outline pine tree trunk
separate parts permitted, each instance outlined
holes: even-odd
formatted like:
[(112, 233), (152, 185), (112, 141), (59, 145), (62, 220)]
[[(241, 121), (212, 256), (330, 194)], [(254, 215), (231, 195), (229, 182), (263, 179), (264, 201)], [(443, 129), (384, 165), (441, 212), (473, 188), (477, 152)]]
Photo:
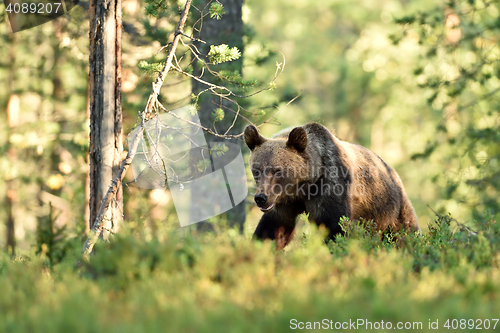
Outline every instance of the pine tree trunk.
[[(18, 125), (19, 115), (19, 97), (14, 94), (15, 75), (16, 45), (16, 34), (10, 35), (11, 43), (8, 61), (10, 65), (7, 85), (10, 96), (9, 101), (6, 107), (9, 132), (7, 133), (10, 141), (10, 134), (12, 133), (12, 129)], [(14, 257), (16, 246), (15, 227), (14, 206), (17, 195), (15, 179), (6, 179), (7, 191), (5, 199), (5, 207), (7, 216), (6, 223), (6, 240), (5, 249)], [(11, 166), (15, 165), (16, 155), (16, 150), (9, 141), (7, 149), (9, 162)]]
[[(243, 0), (226, 0), (221, 2), (224, 7), (225, 13), (220, 20), (211, 19), (208, 15), (204, 20), (200, 35), (200, 39), (205, 40), (207, 44), (197, 43), (197, 46), (203, 56), (208, 54), (209, 50), (209, 45), (215, 45), (226, 44), (232, 47), (237, 47), (243, 54), (243, 31), (242, 10)], [(221, 104), (220, 98), (204, 93), (199, 102), (200, 107), (199, 112), (200, 121), (203, 126), (209, 128), (214, 128), (214, 119), (211, 113)], [(226, 213), (228, 224), (237, 228), (242, 232), (244, 222), (246, 217), (245, 206), (244, 201)], [(215, 123), (215, 128), (218, 133), (224, 133), (230, 126), (234, 118), (234, 113), (224, 109), (225, 117), (222, 121)], [(242, 72), (242, 57), (239, 60), (211, 67), (217, 70), (223, 69), (228, 70)], [(192, 92), (196, 95), (207, 87), (195, 80), (192, 80)], [(242, 132), (244, 125), (240, 118), (228, 134), (238, 134)], [(206, 222), (197, 223), (197, 230), (210, 230), (213, 228)], [(218, 83), (214, 76), (205, 72), (203, 80), (216, 84)], [(205, 136), (208, 142), (221, 141), (228, 141), (219, 139), (205, 133)], [(193, 74), (196, 76), (201, 76), (201, 69), (195, 65)], [(242, 140), (232, 140), (231, 143), (238, 144), (241, 148)], [(231, 103), (224, 101), (221, 103), (226, 107), (232, 107)], [(204, 0), (199, 8), (204, 8), (208, 1)]]
[[(90, 222), (90, 177), (89, 168), (85, 175), (83, 182), (84, 182), (85, 196), (84, 208), (83, 213), (83, 221), (85, 224), (85, 234), (88, 235), (90, 230), (90, 226), (94, 221)], [(86, 115), (86, 119), (90, 122), (90, 81), (87, 81), (87, 96)], [(87, 165), (91, 164), (90, 163), (90, 155), (88, 151), (85, 158)], [(88, 136), (89, 141), (91, 136)]]
[[(97, 216), (101, 202), (118, 170), (121, 160), (121, 155), (123, 150), (122, 141), (121, 79), (121, 0), (90, 0), (90, 60), (89, 64), (90, 96), (90, 149), (89, 153), (90, 161), (90, 197), (89, 201), (90, 213), (90, 229)], [(110, 232), (116, 232), (122, 218), (123, 206), (121, 187), (112, 201), (104, 219), (102, 237), (106, 240)]]

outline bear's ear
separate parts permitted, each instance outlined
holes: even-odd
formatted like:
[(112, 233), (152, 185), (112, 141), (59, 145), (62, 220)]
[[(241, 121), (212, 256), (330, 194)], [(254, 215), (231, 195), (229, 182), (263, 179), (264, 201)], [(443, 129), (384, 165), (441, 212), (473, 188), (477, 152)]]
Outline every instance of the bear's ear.
[(258, 146), (262, 145), (267, 140), (262, 136), (261, 136), (257, 129), (254, 125), (247, 125), (244, 132), (244, 136), (245, 142), (249, 149), (252, 151)]
[(289, 134), (289, 136), (286, 145), (290, 148), (294, 148), (299, 152), (303, 152), (306, 148), (308, 141), (307, 134), (304, 128), (302, 127), (295, 127)]

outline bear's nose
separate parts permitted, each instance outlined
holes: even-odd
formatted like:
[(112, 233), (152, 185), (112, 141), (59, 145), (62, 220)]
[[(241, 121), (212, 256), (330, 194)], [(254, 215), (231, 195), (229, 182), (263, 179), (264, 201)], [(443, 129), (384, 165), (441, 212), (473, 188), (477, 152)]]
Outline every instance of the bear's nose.
[(258, 206), (260, 207), (265, 204), (268, 198), (267, 197), (265, 194), (259, 194), (255, 195), (254, 199), (257, 205)]

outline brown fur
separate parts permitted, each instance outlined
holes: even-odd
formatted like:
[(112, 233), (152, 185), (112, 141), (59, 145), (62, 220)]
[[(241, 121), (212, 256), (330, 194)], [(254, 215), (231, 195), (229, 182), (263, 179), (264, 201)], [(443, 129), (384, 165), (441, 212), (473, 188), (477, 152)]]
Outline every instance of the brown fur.
[(390, 227), (394, 230), (406, 229), (412, 231), (420, 231), (416, 215), (397, 173), (373, 152), (359, 145), (341, 141), (322, 125), (313, 123), (280, 132), (268, 139), (263, 137), (253, 125), (246, 126), (244, 135), (246, 144), (251, 149), (250, 164), (257, 186), (255, 200), (264, 213), (256, 229), (254, 236), (261, 239), (279, 239), (285, 245), (291, 238), (295, 225), (297, 215), (303, 212), (309, 213), (309, 219), (320, 225), (326, 226), (329, 231), (328, 238), (333, 240), (336, 234), (342, 233), (338, 223), (342, 215), (354, 220), (362, 218), (366, 220), (374, 220), (379, 230), (384, 231)]

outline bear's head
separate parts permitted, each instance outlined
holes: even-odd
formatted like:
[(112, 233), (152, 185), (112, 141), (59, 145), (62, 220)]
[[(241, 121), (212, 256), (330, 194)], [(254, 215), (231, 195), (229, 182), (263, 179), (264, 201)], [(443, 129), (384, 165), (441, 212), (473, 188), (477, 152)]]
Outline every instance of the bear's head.
[(288, 132), (278, 133), (274, 138), (264, 138), (253, 125), (249, 125), (245, 128), (244, 137), (246, 144), (252, 152), (249, 161), (253, 176), (257, 184), (257, 190), (254, 198), (257, 205), (263, 212), (270, 212), (276, 205), (290, 200), (297, 196), (297, 188), (300, 183), (311, 180), (311, 169), (309, 163), (310, 157), (307, 149), (308, 143), (308, 138), (306, 130), (302, 127), (297, 127)]

